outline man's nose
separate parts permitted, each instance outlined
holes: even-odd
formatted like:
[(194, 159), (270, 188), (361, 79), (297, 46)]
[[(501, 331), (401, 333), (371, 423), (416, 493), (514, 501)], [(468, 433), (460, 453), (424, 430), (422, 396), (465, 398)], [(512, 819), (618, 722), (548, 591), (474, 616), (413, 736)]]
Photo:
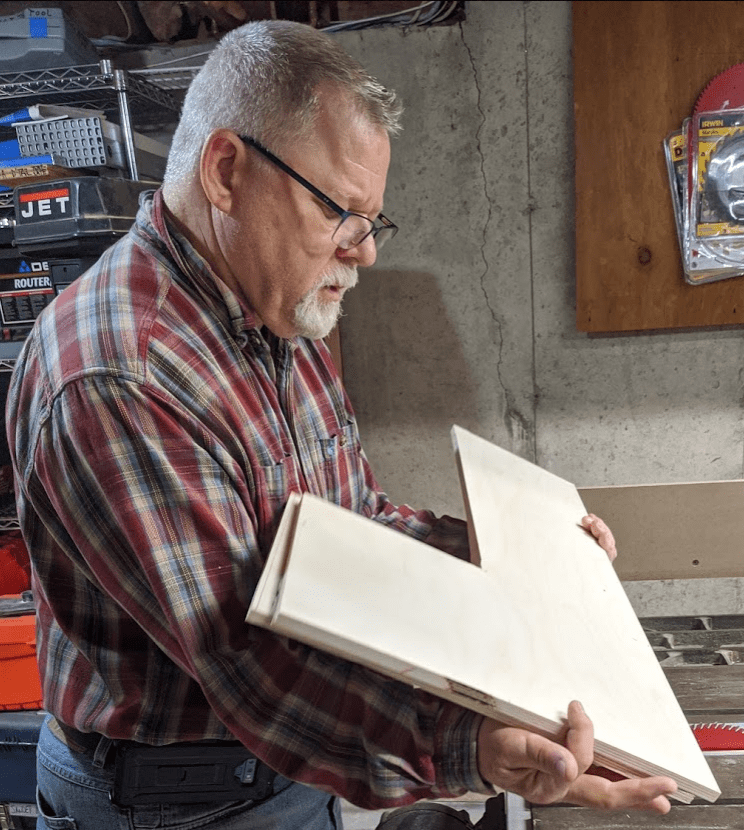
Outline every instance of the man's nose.
[(337, 249), (337, 256), (341, 259), (353, 258), (358, 265), (364, 267), (370, 267), (375, 263), (377, 256), (377, 251), (375, 241), (371, 234), (366, 237), (358, 244), (348, 249)]

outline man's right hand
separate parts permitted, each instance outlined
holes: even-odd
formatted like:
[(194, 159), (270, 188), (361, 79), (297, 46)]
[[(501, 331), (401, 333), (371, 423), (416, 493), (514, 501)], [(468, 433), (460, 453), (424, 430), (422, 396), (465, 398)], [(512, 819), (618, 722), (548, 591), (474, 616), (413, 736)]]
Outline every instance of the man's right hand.
[(478, 738), (478, 762), (481, 776), (493, 785), (521, 796), (528, 802), (539, 804), (562, 802), (606, 810), (640, 809), (665, 814), (672, 808), (667, 797), (677, 791), (677, 786), (672, 778), (654, 777), (613, 781), (585, 773), (593, 761), (594, 736), (592, 723), (579, 703), (575, 701), (569, 705), (566, 731), (563, 745), (522, 729), (506, 726), (490, 719), (483, 719)]

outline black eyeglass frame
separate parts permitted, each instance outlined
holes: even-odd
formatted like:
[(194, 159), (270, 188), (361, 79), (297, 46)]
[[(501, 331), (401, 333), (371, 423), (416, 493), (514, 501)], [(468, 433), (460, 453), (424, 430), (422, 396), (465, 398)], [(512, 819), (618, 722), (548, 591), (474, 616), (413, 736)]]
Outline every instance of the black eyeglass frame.
[[(377, 217), (382, 224), (376, 226), (374, 221), (363, 215), (344, 209), (255, 139), (249, 136), (238, 135), (241, 141), (253, 148), (286, 173), (309, 191), (318, 199), (341, 217), (339, 224), (334, 232), (333, 237), (343, 222), (350, 216), (357, 216), (372, 225), (369, 231), (350, 247), (355, 247), (363, 242), (371, 234), (379, 251), (383, 243), (397, 235), (399, 227), (381, 213)], [(387, 231), (378, 244), (377, 235), (383, 231)]]

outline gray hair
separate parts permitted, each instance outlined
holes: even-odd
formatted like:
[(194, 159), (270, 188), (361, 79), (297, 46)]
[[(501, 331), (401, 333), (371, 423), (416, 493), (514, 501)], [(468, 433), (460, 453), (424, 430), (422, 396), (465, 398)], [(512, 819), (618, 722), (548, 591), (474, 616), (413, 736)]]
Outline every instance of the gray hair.
[(233, 30), (223, 37), (191, 83), (185, 98), (180, 119), (171, 144), (164, 184), (180, 188), (196, 179), (202, 147), (213, 130), (223, 128), (250, 135), (279, 154), (288, 142), (309, 137), (319, 109), (320, 90), (330, 88), (345, 96), (360, 115), (392, 135), (399, 131), (402, 108), (394, 92), (386, 89), (371, 76), (328, 35), (304, 24), (275, 20), (251, 22)]

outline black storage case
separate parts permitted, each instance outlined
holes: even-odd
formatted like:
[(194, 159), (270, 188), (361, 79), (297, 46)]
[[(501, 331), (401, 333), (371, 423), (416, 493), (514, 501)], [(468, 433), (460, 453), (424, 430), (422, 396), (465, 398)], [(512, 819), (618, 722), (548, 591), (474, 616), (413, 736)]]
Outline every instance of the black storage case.
[(39, 710), (28, 710), (24, 711), (0, 711), (0, 804), (14, 803), (36, 805), (36, 750), (39, 734), (46, 712)]

